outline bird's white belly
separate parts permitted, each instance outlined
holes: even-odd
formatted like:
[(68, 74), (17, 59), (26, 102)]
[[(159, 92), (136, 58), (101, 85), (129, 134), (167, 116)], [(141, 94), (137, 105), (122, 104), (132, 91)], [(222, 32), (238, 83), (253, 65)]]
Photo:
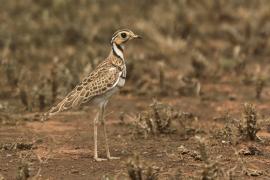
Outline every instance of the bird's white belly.
[(117, 86), (121, 88), (122, 87), (125, 85), (125, 79), (121, 77), (120, 77), (118, 82), (117, 85)]
[(94, 97), (91, 102), (93, 102), (95, 104), (99, 104), (105, 101), (108, 101), (112, 95), (119, 91), (119, 88), (117, 87), (115, 87), (105, 93), (99, 96)]

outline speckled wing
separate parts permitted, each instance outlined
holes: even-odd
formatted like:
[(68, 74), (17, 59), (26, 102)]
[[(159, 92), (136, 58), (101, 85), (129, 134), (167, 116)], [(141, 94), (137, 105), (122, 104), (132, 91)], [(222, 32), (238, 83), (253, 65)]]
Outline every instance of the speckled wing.
[(62, 111), (78, 106), (83, 103), (89, 102), (90, 101), (95, 97), (103, 94), (115, 87), (119, 80), (120, 75), (121, 71), (117, 68), (114, 66), (106, 64), (103, 65), (105, 66), (100, 66), (96, 69), (70, 92), (59, 104), (51, 108), (52, 109), (48, 112), (48, 116), (50, 116)]

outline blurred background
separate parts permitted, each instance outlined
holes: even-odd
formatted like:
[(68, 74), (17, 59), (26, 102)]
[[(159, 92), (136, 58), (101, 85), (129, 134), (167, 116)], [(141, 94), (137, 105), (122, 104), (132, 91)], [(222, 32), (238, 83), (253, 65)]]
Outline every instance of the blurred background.
[[(125, 51), (128, 69), (128, 83), (121, 93), (121, 96), (132, 95), (130, 96), (160, 97), (167, 96), (172, 97), (193, 96), (203, 98), (216, 98), (212, 91), (207, 91), (207, 84), (229, 83), (236, 87), (253, 87), (245, 99), (261, 98), (262, 89), (267, 89), (270, 73), (270, 69), (268, 65), (270, 52), (269, 36), (270, 32), (270, 2), (266, 0), (201, 0), (176, 0), (160, 1), (156, 0), (140, 1), (130, 0), (126, 1), (118, 0), (113, 1), (97, 0), (16, 0), (2, 2), (0, 8), (0, 61), (1, 65), (0, 72), (0, 111), (8, 112), (43, 111), (56, 102), (68, 92), (101, 61), (107, 56), (110, 50), (110, 38), (115, 31), (121, 28), (128, 28), (143, 36), (145, 40), (129, 43)], [(239, 94), (229, 94), (225, 92), (219, 99), (226, 98), (236, 99)], [(265, 90), (265, 97), (270, 94)]]

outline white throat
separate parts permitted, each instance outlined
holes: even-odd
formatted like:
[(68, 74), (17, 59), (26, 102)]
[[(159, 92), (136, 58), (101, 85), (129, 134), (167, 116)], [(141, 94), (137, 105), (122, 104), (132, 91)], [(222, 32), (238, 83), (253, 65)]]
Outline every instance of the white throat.
[[(118, 46), (114, 43), (113, 42), (113, 47), (112, 47), (114, 52), (115, 52), (117, 56), (119, 56), (123, 61), (124, 59), (123, 51), (117, 47)], [(123, 49), (122, 45), (121, 48)]]

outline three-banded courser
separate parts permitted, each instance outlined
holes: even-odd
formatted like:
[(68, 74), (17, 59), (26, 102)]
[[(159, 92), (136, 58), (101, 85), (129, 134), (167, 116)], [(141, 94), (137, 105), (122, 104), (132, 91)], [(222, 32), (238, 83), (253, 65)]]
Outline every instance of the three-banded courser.
[(137, 38), (141, 36), (134, 34), (131, 30), (125, 29), (118, 31), (113, 34), (111, 41), (111, 45), (112, 49), (108, 57), (96, 67), (96, 69), (91, 72), (88, 77), (84, 78), (81, 83), (78, 84), (59, 104), (51, 108), (48, 113), (45, 114), (45, 119), (62, 111), (85, 104), (94, 104), (98, 106), (99, 110), (94, 120), (94, 159), (98, 161), (106, 160), (98, 157), (97, 144), (97, 132), (98, 122), (102, 122), (105, 140), (105, 144), (107, 156), (108, 159), (119, 159), (110, 155), (109, 147), (107, 138), (106, 129), (104, 118), (104, 111), (108, 101), (111, 96), (124, 86), (126, 77), (126, 67), (123, 52), (124, 48), (124, 44), (130, 40)]

